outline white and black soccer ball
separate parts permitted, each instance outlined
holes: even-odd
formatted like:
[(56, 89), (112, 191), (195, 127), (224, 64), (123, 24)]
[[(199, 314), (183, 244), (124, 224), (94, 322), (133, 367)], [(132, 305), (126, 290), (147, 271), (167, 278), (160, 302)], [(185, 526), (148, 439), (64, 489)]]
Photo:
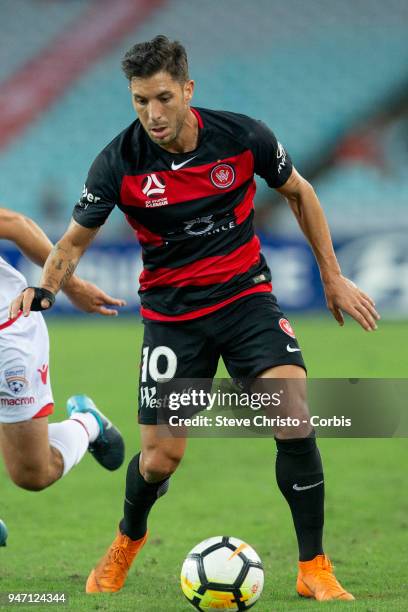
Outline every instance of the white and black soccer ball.
[(264, 574), (262, 563), (259, 557), (253, 548), (238, 538), (225, 536), (217, 536), (205, 540), (193, 548), (187, 556), (183, 564), (181, 572), (181, 588), (188, 601), (198, 610), (205, 612), (220, 609), (233, 611), (248, 610), (257, 602), (263, 590)]

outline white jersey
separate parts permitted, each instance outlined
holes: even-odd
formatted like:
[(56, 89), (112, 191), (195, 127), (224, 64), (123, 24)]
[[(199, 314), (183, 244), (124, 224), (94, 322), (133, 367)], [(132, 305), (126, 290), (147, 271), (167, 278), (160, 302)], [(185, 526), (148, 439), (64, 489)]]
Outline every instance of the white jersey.
[(27, 287), (27, 282), (23, 275), (1, 257), (0, 258), (0, 325), (8, 320), (8, 310), (10, 302), (23, 290)]
[(47, 416), (53, 412), (53, 400), (49, 376), (49, 345), (47, 328), (40, 312), (31, 312), (28, 317), (19, 316), (16, 320), (8, 322), (8, 310), (10, 302), (28, 285), (24, 276), (0, 257), (0, 423), (14, 423), (42, 416)]

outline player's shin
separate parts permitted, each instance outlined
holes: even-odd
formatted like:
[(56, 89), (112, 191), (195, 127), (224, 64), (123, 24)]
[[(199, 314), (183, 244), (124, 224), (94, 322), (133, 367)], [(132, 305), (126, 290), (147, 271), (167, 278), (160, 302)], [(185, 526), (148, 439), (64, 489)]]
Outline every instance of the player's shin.
[(79, 423), (72, 420), (67, 420), (57, 423), (53, 423), (48, 426), (48, 434), (50, 446), (58, 451), (62, 457), (63, 463), (63, 470), (61, 476), (65, 476), (73, 467), (79, 463), (88, 449), (89, 437), (85, 428)]
[(288, 439), (276, 439), (277, 450), (276, 467), (276, 476), (278, 485), (290, 507), (297, 536), (299, 548), (299, 561), (307, 561), (323, 553), (322, 540), (324, 517), (324, 484), (323, 469), (320, 454), (316, 444), (314, 432), (306, 438)]
[(120, 531), (133, 540), (141, 539), (146, 533), (147, 529), (147, 521), (150, 511), (157, 499), (166, 493), (168, 489), (170, 479), (168, 478), (156, 483), (147, 483), (140, 472), (139, 464), (140, 458), (140, 452), (131, 459), (128, 467), (126, 481), (126, 491), (124, 505), (124, 516), (120, 523)]

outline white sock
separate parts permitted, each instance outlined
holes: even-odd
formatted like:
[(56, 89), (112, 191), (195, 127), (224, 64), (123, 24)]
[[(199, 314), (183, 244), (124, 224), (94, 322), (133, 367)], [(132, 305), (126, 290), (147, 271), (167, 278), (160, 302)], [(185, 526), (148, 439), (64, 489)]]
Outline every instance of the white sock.
[(93, 414), (89, 412), (80, 413), (76, 412), (70, 416), (70, 420), (79, 421), (84, 427), (88, 434), (89, 440), (90, 443), (94, 442), (100, 433), (100, 428), (97, 420)]
[(48, 429), (49, 444), (58, 450), (62, 456), (64, 465), (63, 474), (64, 477), (74, 466), (78, 464), (88, 449), (89, 439), (87, 431), (81, 423), (73, 420), (66, 420), (62, 422), (49, 424)]

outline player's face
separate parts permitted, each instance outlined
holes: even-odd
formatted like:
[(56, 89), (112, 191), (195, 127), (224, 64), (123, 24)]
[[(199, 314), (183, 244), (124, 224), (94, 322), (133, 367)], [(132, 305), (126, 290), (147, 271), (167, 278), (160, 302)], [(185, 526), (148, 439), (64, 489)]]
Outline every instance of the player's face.
[(148, 78), (132, 78), (130, 85), (132, 97), (132, 102), (141, 123), (151, 139), (156, 143), (162, 146), (171, 145), (178, 137), (182, 129), (189, 110), (189, 103), (193, 95), (194, 83), (191, 79), (184, 83), (174, 80), (170, 74), (162, 71)]

